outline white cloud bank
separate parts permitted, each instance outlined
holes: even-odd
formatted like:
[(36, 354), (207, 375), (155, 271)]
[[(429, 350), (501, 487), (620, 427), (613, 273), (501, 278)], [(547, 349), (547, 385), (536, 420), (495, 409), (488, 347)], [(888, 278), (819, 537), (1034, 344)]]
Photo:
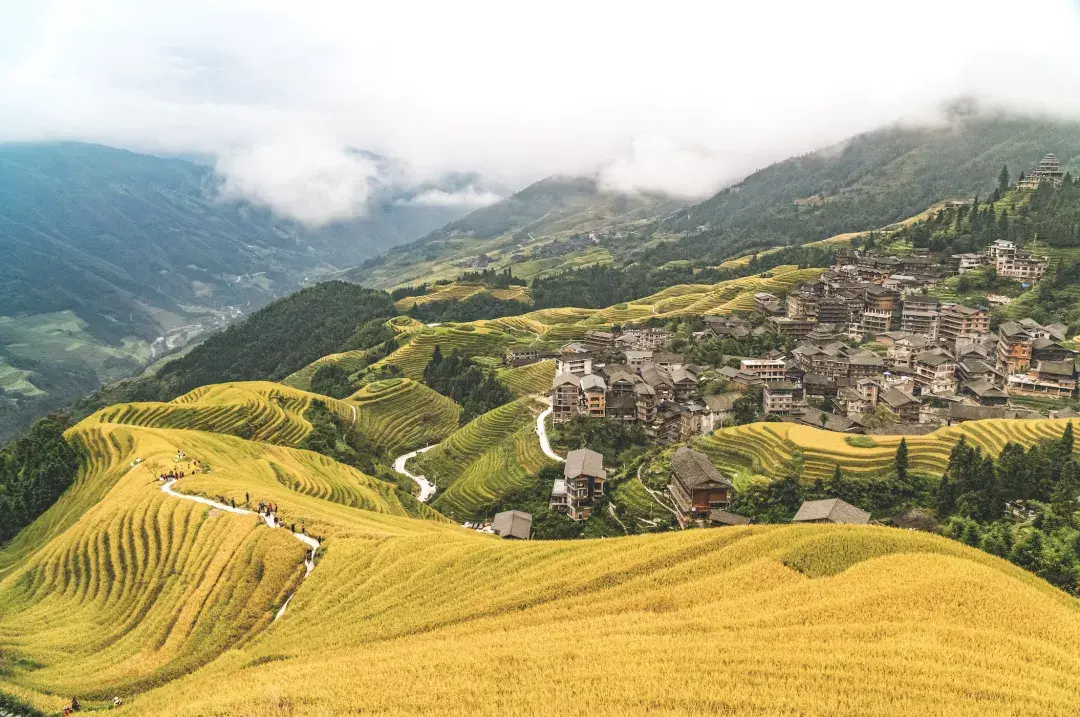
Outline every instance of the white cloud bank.
[[(542, 5), (498, 2), (356, 2), (324, 0), (154, 0), (0, 0), (0, 140), (79, 139), (149, 151), (212, 154), (227, 192), (269, 204), (283, 214), (316, 224), (364, 212), (375, 165), (345, 148), (366, 148), (435, 171), (474, 171), (517, 187), (548, 174), (599, 171), (608, 187), (700, 197), (770, 162), (900, 119), (923, 120), (956, 96), (972, 96), (987, 104), (1069, 116), (1080, 114), (1080, 11), (1075, 0), (1034, 0), (1021, 6), (1000, 0), (908, 0), (900, 4), (860, 0), (781, 0), (771, 3), (666, 2), (661, 4), (553, 0)], [(491, 200), (481, 189), (472, 197), (419, 196), (428, 203)]]
[(488, 206), (499, 201), (503, 197), (491, 191), (481, 190), (471, 186), (465, 190), (450, 192), (439, 189), (430, 189), (422, 192), (402, 203), (421, 206), (442, 207), (463, 207), (472, 209)]

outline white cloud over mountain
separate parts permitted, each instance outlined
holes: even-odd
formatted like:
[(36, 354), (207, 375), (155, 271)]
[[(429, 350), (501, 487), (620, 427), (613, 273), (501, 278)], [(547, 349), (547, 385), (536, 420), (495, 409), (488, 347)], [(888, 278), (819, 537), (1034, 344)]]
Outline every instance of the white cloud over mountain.
[[(1072, 0), (1041, 0), (1018, 5), (997, 0), (916, 0), (887, 4), (839, 0), (763, 3), (668, 2), (660, 5), (558, 0), (540, 6), (487, 2), (361, 3), (325, 0), (160, 0), (148, 3), (129, 0), (13, 0), (4, 6), (0, 43), (0, 140), (79, 139), (149, 151), (213, 155), (226, 192), (269, 204), (283, 214), (314, 223), (364, 213), (375, 166), (347, 148), (362, 147), (437, 172), (472, 171), (518, 186), (548, 174), (599, 171), (607, 187), (690, 196), (703, 195), (761, 166), (891, 121), (932, 119), (942, 104), (958, 96), (972, 96), (989, 105), (1057, 114), (1080, 114), (1080, 11)], [(479, 206), (493, 197), (480, 190), (421, 194), (412, 201)]]

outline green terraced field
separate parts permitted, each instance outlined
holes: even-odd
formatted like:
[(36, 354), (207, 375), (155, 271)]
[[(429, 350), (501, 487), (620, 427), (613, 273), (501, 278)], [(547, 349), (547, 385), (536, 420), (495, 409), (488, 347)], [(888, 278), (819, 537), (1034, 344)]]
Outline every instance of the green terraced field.
[(550, 390), (555, 374), (555, 361), (548, 359), (530, 365), (514, 368), (497, 370), (497, 379), (502, 383), (518, 398), (533, 394), (545, 394)]
[(443, 355), (448, 355), (455, 349), (460, 349), (470, 355), (484, 355), (501, 357), (507, 347), (523, 341), (498, 329), (480, 325), (462, 324), (433, 327), (426, 327), (412, 336), (411, 340), (381, 361), (372, 366), (377, 367), (386, 364), (393, 364), (399, 367), (406, 377), (416, 380), (422, 379), (424, 370), (433, 355), (435, 346), (438, 345)]
[(551, 462), (542, 454), (535, 432), (535, 418), (544, 405), (530, 398), (523, 398), (495, 409), (477, 418), (451, 435), (437, 446), (417, 459), (417, 470), (437, 483), (439, 490), (432, 505), (442, 512), (456, 518), (481, 517), (484, 513), (486, 506), (508, 491), (526, 486), (539, 469)]
[(447, 437), (458, 428), (461, 407), (449, 398), (445, 397), (421, 383), (408, 379), (370, 383), (344, 402), (357, 408), (356, 428), (377, 447), (395, 456), (412, 448), (435, 443)]

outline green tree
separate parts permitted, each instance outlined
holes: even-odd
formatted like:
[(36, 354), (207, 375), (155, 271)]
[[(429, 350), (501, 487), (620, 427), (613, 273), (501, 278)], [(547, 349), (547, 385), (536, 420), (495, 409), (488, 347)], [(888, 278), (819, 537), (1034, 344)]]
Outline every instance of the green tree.
[(742, 425), (753, 422), (757, 419), (759, 406), (752, 396), (746, 395), (741, 397), (734, 402), (732, 414), (733, 420), (736, 425)]
[(1060, 456), (1062, 460), (1068, 460), (1072, 457), (1074, 446), (1074, 435), (1071, 419), (1066, 425), (1059, 443)]
[(1052, 496), (1052, 509), (1064, 520), (1071, 525), (1074, 521), (1074, 514), (1076, 510), (1077, 498), (1080, 494), (1080, 467), (1075, 460), (1068, 460), (1062, 470), (1061, 475), (1054, 489)]
[(1013, 547), (1009, 557), (1010, 561), (1037, 573), (1042, 566), (1045, 535), (1039, 530), (1030, 528), (1023, 531)]
[(906, 481), (909, 461), (908, 454), (908, 449), (905, 438), (902, 438), (895, 455), (894, 464), (897, 477), (899, 481)]
[(1007, 192), (1010, 185), (1010, 174), (1007, 165), (1003, 165), (998, 178), (998, 188), (1003, 193)]

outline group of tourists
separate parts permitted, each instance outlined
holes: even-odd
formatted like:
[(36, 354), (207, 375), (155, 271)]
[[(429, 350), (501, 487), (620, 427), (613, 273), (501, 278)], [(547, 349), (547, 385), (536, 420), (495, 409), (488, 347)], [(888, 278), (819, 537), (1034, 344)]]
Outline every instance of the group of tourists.
[[(79, 711), (81, 711), (82, 707), (77, 698), (73, 697), (70, 706), (66, 706), (63, 711), (63, 715), (67, 716)], [(114, 696), (112, 703), (112, 707), (118, 707), (123, 705), (123, 700), (118, 696)], [(92, 707), (90, 711), (94, 711)]]

